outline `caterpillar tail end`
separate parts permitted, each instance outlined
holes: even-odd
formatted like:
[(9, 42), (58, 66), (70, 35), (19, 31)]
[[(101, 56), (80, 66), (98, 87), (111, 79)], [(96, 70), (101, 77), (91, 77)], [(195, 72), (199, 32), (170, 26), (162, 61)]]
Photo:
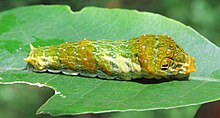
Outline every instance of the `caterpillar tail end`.
[(31, 43), (30, 46), (31, 51), (35, 49), (35, 48)]
[(25, 61), (29, 63), (30, 63), (30, 58), (28, 57), (29, 58), (24, 58), (24, 62)]
[(31, 62), (31, 53), (35, 48), (32, 44), (28, 45), (30, 46), (31, 51), (28, 58), (24, 58), (24, 62), (25, 61), (29, 63)]

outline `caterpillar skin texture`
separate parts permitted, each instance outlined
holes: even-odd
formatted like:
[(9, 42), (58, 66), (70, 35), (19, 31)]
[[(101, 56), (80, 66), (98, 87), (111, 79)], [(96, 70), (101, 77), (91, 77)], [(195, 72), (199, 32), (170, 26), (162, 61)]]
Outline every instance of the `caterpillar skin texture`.
[(186, 53), (175, 43), (173, 39), (166, 35), (142, 35), (140, 37), (128, 40), (81, 40), (77, 42), (67, 42), (59, 45), (42, 47), (35, 48), (30, 44), (31, 51), (28, 58), (24, 59), (26, 61), (32, 66), (32, 70), (38, 72), (43, 72), (48, 71), (54, 73), (59, 73), (61, 72), (68, 75), (77, 75), (79, 74), (83, 76), (93, 77), (97, 76), (101, 78), (112, 79), (127, 80), (139, 78), (154, 78), (158, 79), (163, 78), (175, 78), (180, 79), (186, 76), (192, 72), (196, 71), (194, 63), (194, 57), (191, 57)]

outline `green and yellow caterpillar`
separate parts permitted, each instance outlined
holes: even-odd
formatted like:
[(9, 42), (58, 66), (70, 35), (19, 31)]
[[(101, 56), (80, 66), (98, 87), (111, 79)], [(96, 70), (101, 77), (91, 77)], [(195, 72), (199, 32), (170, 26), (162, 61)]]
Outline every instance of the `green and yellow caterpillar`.
[(61, 72), (68, 75), (77, 75), (79, 74), (83, 76), (93, 77), (97, 76), (101, 78), (127, 80), (139, 78), (154, 78), (158, 79), (163, 78), (175, 78), (180, 79), (186, 76), (192, 72), (196, 71), (194, 63), (194, 57), (191, 57), (186, 53), (175, 43), (173, 39), (166, 35), (142, 35), (140, 37), (128, 40), (81, 40), (77, 42), (66, 42), (62, 44), (54, 46), (50, 46), (42, 47), (35, 48), (30, 44), (31, 51), (28, 58), (24, 59), (26, 61), (32, 66), (33, 71), (39, 72), (43, 72), (48, 71), (54, 73), (59, 73)]

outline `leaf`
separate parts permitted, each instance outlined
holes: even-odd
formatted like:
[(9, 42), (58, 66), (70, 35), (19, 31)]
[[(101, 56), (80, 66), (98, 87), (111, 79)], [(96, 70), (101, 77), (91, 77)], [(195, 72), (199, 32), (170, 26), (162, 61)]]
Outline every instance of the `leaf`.
[[(157, 14), (145, 12), (140, 12), (133, 10), (111, 9), (88, 7), (78, 12), (72, 12), (68, 6), (31, 6), (18, 8), (1, 13), (0, 14), (0, 83), (4, 84), (23, 83), (40, 86), (46, 86), (54, 89), (55, 93), (36, 113), (48, 113), (54, 115), (81, 114), (90, 113), (98, 113), (116, 111), (137, 111), (159, 109), (165, 109), (199, 104), (214, 101), (220, 99), (220, 60), (220, 49), (191, 28), (181, 23)], [(195, 57), (197, 72), (191, 74), (188, 81), (173, 81), (154, 84), (146, 84), (128, 81), (103, 80), (98, 78), (90, 78), (78, 76), (68, 76), (60, 74), (42, 73), (35, 73), (30, 71), (24, 70), (26, 63), (22, 59), (28, 56), (30, 43), (36, 46), (56, 45), (66, 41), (77, 41), (81, 39), (110, 39), (114, 40), (121, 39), (128, 39), (136, 37), (143, 34), (169, 34), (186, 52)]]

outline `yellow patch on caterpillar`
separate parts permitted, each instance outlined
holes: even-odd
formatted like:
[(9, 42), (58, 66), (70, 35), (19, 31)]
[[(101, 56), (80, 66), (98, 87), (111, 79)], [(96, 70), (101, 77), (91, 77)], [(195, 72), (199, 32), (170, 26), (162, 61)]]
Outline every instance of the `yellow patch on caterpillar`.
[(33, 50), (36, 48), (31, 44), (30, 45), (30, 49)]
[(127, 73), (131, 70), (130, 69), (126, 63), (125, 60), (127, 59), (121, 56), (117, 56), (115, 59), (115, 63), (118, 67), (118, 70), (121, 74), (121, 72)]
[(113, 58), (109, 56), (104, 55), (106, 56), (103, 56), (104, 59), (112, 62), (117, 65), (118, 68), (116, 69), (114, 69), (120, 73), (127, 73), (131, 71), (133, 72), (137, 71), (139, 72), (141, 71), (141, 67), (140, 65), (135, 63), (130, 60), (132, 59), (128, 59), (124, 57), (120, 56), (116, 56), (116, 58)]
[(31, 63), (32, 57), (31, 59), (32, 53), (32, 51), (36, 49), (35, 48), (32, 44), (28, 45), (30, 46), (31, 51), (28, 58), (24, 58), (24, 62), (25, 61), (29, 63)]
[[(37, 64), (37, 68), (41, 70), (45, 68), (46, 66), (45, 62), (43, 61), (41, 57), (36, 57), (38, 58), (33, 58), (36, 60), (32, 63), (36, 62), (38, 63), (35, 63), (36, 66)], [(33, 64), (33, 65), (34, 65), (34, 64)]]
[(24, 61), (28, 62), (29, 64), (31, 60), (29, 56), (28, 58), (24, 58)]
[(54, 62), (53, 57), (48, 57), (44, 58), (46, 59), (48, 64), (52, 64)]
[(140, 65), (133, 62), (131, 64), (133, 65), (131, 67), (133, 68), (131, 68), (133, 72), (136, 71), (140, 72), (141, 70), (141, 66)]

